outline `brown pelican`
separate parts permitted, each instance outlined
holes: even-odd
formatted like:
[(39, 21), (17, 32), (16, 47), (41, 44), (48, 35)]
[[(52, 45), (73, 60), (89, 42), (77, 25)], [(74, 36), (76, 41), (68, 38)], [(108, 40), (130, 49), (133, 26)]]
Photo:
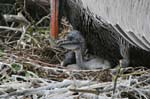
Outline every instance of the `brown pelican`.
[(116, 66), (121, 58), (123, 61), (123, 66), (140, 66), (138, 65), (146, 66), (150, 65), (150, 24), (148, 23), (150, 20), (150, 1), (148, 0), (51, 0), (51, 36), (54, 38), (58, 37), (57, 36), (59, 23), (62, 16), (63, 16), (67, 17), (69, 21), (72, 25), (74, 29), (80, 31), (85, 39), (87, 44), (87, 47), (89, 51), (89, 53), (99, 56), (99, 57), (109, 61), (110, 62), (112, 66)]
[(73, 64), (76, 60), (77, 65), (71, 65), (74, 66), (79, 67), (79, 69), (93, 69), (104, 68), (102, 69), (110, 68), (110, 63), (108, 61), (101, 58), (102, 59), (98, 58), (95, 58), (89, 59), (87, 62), (84, 58), (84, 53), (86, 49), (86, 44), (84, 43), (86, 43), (84, 38), (79, 31), (73, 30), (74, 31), (70, 31), (68, 34), (67, 36), (66, 34), (66, 39), (62, 40), (58, 42), (59, 47), (62, 47), (71, 51), (67, 53), (64, 60), (62, 65), (64, 66), (69, 64)]

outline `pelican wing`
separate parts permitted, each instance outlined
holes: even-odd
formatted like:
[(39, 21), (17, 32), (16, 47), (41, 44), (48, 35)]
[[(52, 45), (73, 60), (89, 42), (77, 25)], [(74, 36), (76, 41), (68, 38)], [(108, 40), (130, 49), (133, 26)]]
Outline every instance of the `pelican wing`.
[(150, 51), (150, 23), (149, 25), (150, 19), (150, 0), (81, 0), (82, 3), (84, 8), (88, 10), (93, 13), (94, 16), (99, 16), (104, 19), (107, 23), (111, 24), (117, 31), (119, 31), (118, 33), (133, 45), (141, 48), (145, 50)]

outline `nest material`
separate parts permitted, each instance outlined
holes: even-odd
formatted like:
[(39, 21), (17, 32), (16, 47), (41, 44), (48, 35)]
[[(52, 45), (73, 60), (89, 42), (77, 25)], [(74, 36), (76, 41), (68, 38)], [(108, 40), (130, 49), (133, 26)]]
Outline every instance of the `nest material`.
[[(43, 99), (43, 98), (47, 99), (51, 98), (52, 99), (60, 98), (67, 99), (79, 98), (94, 99), (97, 97), (101, 99), (112, 99), (113, 96), (116, 99), (136, 99), (141, 97), (141, 99), (149, 99), (150, 95), (149, 91), (150, 87), (149, 88), (150, 78), (150, 70), (146, 68), (142, 67), (134, 68), (131, 67), (127, 68), (121, 68), (119, 74), (117, 68), (113, 69), (105, 70), (101, 69), (93, 70), (69, 70), (56, 64), (50, 64), (36, 59), (31, 56), (31, 58), (28, 54), (28, 59), (23, 53), (13, 55), (12, 53), (3, 53), (3, 55), (1, 58), (0, 66), (1, 71), (0, 73), (1, 77), (0, 94), (0, 98), (11, 98), (15, 97), (23, 99), (27, 97), (30, 99), (31, 98), (36, 97), (39, 99)], [(115, 82), (116, 84), (115, 91), (113, 94)]]

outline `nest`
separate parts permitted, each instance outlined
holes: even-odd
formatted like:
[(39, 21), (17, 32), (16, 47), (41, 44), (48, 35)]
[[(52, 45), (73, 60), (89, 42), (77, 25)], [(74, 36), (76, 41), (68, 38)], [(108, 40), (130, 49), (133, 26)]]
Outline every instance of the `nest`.
[[(49, 22), (49, 14), (40, 19), (38, 22), (35, 22), (36, 26), (31, 23), (33, 22), (26, 22), (29, 24), (22, 23), (18, 23), (14, 25), (11, 23), (12, 28), (8, 27), (5, 27), (6, 30), (1, 29), (0, 42), (0, 99), (51, 99), (109, 99), (149, 99), (150, 95), (150, 69), (143, 67), (135, 67), (107, 69), (85, 70), (73, 70), (60, 66), (61, 61), (62, 62), (64, 54), (67, 51), (60, 49), (56, 48), (52, 48), (49, 40), (49, 28), (43, 25), (44, 23), (47, 24), (47, 20)], [(62, 20), (62, 32), (59, 36), (60, 39), (65, 37), (65, 36), (72, 28), (68, 21), (64, 17)], [(21, 19), (27, 18), (22, 15)], [(18, 18), (18, 15), (14, 16)]]

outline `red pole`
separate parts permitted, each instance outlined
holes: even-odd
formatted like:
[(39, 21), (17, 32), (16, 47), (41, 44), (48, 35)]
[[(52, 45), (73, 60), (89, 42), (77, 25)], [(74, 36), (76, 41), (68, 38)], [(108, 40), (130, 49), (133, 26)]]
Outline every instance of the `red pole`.
[(59, 0), (51, 0), (51, 20), (50, 27), (51, 25), (50, 36), (54, 39), (56, 39), (58, 36), (58, 20), (59, 6)]

